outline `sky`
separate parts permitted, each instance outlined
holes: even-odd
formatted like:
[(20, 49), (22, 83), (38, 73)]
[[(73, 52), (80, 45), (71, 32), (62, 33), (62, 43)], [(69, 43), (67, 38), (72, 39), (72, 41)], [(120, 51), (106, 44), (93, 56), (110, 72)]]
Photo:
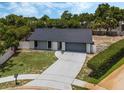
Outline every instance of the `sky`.
[[(42, 17), (43, 15), (47, 15), (51, 18), (60, 18), (60, 17), (63, 12), (63, 11), (67, 10), (73, 14), (77, 14), (89, 12), (87, 13), (94, 13), (99, 4), (102, 4), (99, 2), (38, 2), (40, 3), (36, 2), (37, 3), (33, 2), (17, 2), (19, 3), (15, 2), (7, 2), (9, 3), (0, 2), (0, 17), (5, 17), (7, 15), (11, 14), (22, 15), (28, 17), (32, 17), (34, 16), (38, 18)], [(110, 2), (108, 3), (112, 6), (116, 6), (121, 8), (124, 9), (124, 2), (119, 2), (121, 3), (117, 2)]]

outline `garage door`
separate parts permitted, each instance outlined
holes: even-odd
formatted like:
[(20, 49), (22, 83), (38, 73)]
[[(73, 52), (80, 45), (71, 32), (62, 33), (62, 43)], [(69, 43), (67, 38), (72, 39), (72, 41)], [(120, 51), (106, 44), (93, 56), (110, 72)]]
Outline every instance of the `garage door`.
[(78, 43), (66, 43), (66, 51), (73, 51), (82, 52), (86, 52), (86, 44)]

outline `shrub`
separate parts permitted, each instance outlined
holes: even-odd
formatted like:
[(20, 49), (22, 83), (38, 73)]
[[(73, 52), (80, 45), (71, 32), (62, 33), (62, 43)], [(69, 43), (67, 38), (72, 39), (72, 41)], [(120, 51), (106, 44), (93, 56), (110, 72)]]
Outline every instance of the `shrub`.
[(95, 77), (93, 78), (98, 78), (105, 74), (108, 70), (109, 69), (115, 64), (117, 64), (115, 63), (119, 61), (117, 60), (120, 60), (124, 55), (124, 40), (121, 40), (113, 44), (105, 50), (94, 57), (90, 60), (88, 61), (87, 66), (93, 70), (91, 74), (90, 72), (90, 76)]

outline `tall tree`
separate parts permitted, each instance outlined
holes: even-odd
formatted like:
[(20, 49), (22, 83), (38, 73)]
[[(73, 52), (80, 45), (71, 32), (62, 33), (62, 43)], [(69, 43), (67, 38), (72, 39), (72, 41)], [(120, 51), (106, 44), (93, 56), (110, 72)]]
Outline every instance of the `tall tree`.
[(110, 9), (110, 18), (113, 18), (119, 21), (121, 21), (123, 18), (124, 14), (121, 13), (123, 13), (119, 7), (112, 6)]
[(80, 28), (81, 26), (80, 22), (77, 20), (72, 19), (68, 21), (68, 27), (71, 28)]
[(39, 19), (43, 21), (48, 21), (50, 19), (49, 16), (45, 15)]
[(68, 13), (70, 12), (66, 10), (66, 12), (65, 10), (61, 16), (61, 19), (70, 20), (72, 18), (72, 14), (70, 13)]
[(95, 12), (95, 16), (98, 17), (102, 17), (100, 18), (104, 19), (109, 16), (110, 5), (107, 3), (104, 3), (100, 4), (97, 8)]
[(16, 25), (17, 21), (19, 17), (18, 16), (14, 14), (9, 14), (11, 15), (6, 16), (7, 25)]
[(84, 28), (88, 28), (90, 23), (90, 22), (94, 20), (94, 15), (92, 14), (87, 13), (83, 13), (79, 15), (79, 21), (81, 22), (81, 26)]
[(48, 23), (50, 20), (49, 16), (45, 15), (39, 19), (42, 21), (43, 21), (45, 27), (47, 28), (48, 27)]
[(114, 18), (107, 18), (105, 21), (105, 26), (103, 27), (107, 30), (105, 31), (110, 31), (118, 26), (118, 23), (116, 19)]

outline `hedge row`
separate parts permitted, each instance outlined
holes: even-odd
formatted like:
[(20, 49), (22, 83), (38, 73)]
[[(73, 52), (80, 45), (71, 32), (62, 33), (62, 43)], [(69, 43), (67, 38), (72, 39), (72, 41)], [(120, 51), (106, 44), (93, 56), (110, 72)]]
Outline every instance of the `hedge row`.
[(93, 72), (89, 75), (95, 78), (99, 78), (107, 72), (108, 70), (109, 69), (121, 59), (124, 55), (124, 39), (122, 40), (121, 40), (113, 44), (105, 50), (94, 57), (90, 60), (88, 61), (87, 66), (93, 70)]

